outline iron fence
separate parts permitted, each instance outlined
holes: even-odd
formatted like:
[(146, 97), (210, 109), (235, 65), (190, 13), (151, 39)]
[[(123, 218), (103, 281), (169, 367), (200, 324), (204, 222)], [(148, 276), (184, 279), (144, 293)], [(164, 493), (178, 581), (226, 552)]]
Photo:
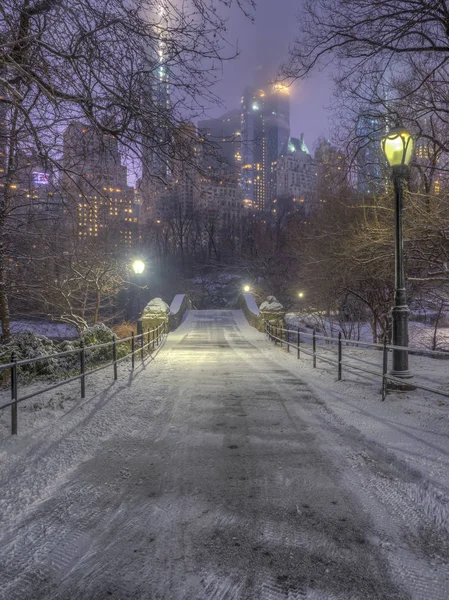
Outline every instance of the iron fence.
[[(343, 339), (341, 332), (337, 338), (317, 333), (315, 329), (310, 333), (302, 331), (298, 328), (294, 330), (274, 325), (269, 322), (265, 322), (265, 333), (269, 340), (273, 341), (275, 345), (279, 344), (281, 348), (285, 345), (289, 353), (293, 347), (296, 351), (298, 360), (302, 353), (312, 358), (313, 369), (317, 367), (317, 360), (337, 366), (337, 379), (342, 380), (343, 368), (381, 378), (382, 383), (381, 390), (382, 401), (385, 400), (389, 382), (399, 387), (404, 386), (406, 380), (395, 377), (388, 373), (388, 354), (394, 350), (404, 350), (411, 354), (449, 358), (449, 352), (422, 349), (410, 347), (403, 347), (385, 343), (381, 344)], [(357, 361), (365, 366), (355, 366), (344, 360), (343, 347), (353, 347), (357, 345), (382, 351), (382, 371), (374, 370), (370, 367), (378, 368), (380, 366), (353, 355), (347, 357), (352, 360)], [(336, 358), (330, 358), (317, 351), (317, 343), (321, 340), (327, 343), (327, 348), (333, 346), (336, 350)], [(449, 398), (449, 393), (443, 390), (416, 383), (414, 379), (413, 388), (428, 391)], [(311, 341), (312, 350), (304, 348), (304, 338)]]
[[(79, 348), (49, 355), (45, 355), (23, 360), (17, 360), (13, 352), (10, 363), (0, 364), (0, 378), (6, 370), (10, 370), (10, 379), (11, 401), (0, 406), (0, 411), (11, 407), (11, 434), (16, 435), (18, 431), (18, 404), (39, 395), (53, 390), (80, 379), (80, 397), (85, 399), (86, 387), (86, 377), (112, 366), (114, 380), (118, 380), (118, 364), (131, 356), (131, 367), (134, 371), (136, 354), (140, 354), (141, 361), (145, 360), (145, 352), (149, 356), (164, 340), (168, 332), (168, 324), (164, 322), (157, 327), (137, 335), (133, 333), (130, 337), (121, 339), (115, 338), (110, 342), (88, 346), (84, 346), (82, 340)], [(70, 356), (79, 355), (79, 373), (34, 392), (19, 396), (18, 376), (20, 367), (44, 361)], [(106, 363), (86, 371), (86, 358), (88, 353), (93, 350), (97, 350), (103, 348), (111, 348), (111, 358)], [(117, 359), (117, 347), (124, 343), (131, 344), (131, 350), (121, 357)]]

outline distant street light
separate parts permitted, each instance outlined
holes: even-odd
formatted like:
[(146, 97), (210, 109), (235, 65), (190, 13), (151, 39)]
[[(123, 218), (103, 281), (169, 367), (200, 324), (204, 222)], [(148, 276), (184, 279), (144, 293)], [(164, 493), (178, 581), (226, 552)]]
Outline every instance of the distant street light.
[(245, 293), (246, 292), (250, 292), (251, 288), (249, 285), (245, 285), (243, 289)]
[(299, 292), (298, 295), (299, 298), (303, 298), (304, 297), (304, 293), (303, 292)]
[[(395, 193), (395, 296), (394, 307), (392, 311), (393, 341), (394, 346), (408, 347), (408, 321), (409, 309), (407, 303), (404, 274), (403, 253), (402, 217), (403, 205), (403, 186), (413, 152), (414, 142), (412, 135), (403, 127), (394, 127), (381, 139), (381, 148), (392, 170), (392, 175)], [(413, 377), (408, 367), (408, 350), (393, 349), (393, 367), (391, 371), (392, 376), (405, 379)]]
[(139, 275), (143, 273), (145, 269), (145, 264), (142, 260), (138, 259), (134, 261), (132, 266), (134, 271), (137, 275)]

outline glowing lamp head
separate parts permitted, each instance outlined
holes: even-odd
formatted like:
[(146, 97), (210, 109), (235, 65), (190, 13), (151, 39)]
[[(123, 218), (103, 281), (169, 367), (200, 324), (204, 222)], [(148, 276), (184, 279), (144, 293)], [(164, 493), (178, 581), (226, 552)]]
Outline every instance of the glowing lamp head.
[(246, 293), (250, 291), (250, 289), (251, 289), (249, 285), (245, 285), (243, 289), (244, 289), (244, 293), (245, 291)]
[(141, 260), (135, 260), (132, 266), (135, 273), (136, 274), (141, 274), (144, 272), (145, 268), (145, 263)]
[(391, 168), (394, 167), (408, 166), (412, 157), (414, 148), (414, 141), (412, 135), (404, 127), (395, 127), (388, 132), (381, 140), (381, 148)]
[(299, 292), (298, 295), (299, 298), (303, 298), (304, 297), (304, 293), (303, 292)]

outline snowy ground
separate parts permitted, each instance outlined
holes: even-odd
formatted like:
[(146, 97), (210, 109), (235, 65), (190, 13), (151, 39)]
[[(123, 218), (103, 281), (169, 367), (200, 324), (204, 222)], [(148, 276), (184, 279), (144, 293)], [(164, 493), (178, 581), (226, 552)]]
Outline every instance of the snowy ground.
[[(449, 328), (445, 327), (439, 327), (434, 340), (435, 331), (434, 326), (419, 322), (410, 320), (408, 324), (409, 340), (409, 346), (414, 348), (431, 349), (436, 341), (436, 349), (448, 350), (449, 346)], [(320, 331), (320, 325), (324, 327), (328, 336), (337, 337), (340, 328), (337, 322), (331, 323), (328, 318), (319, 319), (306, 313), (287, 313), (285, 317), (289, 327), (299, 327), (304, 331), (311, 333), (315, 323), (317, 331)], [(361, 323), (359, 333), (359, 340), (367, 342), (372, 342), (373, 338), (370, 323)], [(357, 339), (357, 328), (355, 327), (352, 335), (354, 339)], [(307, 323), (308, 327), (304, 327), (304, 323)], [(351, 329), (348, 324), (348, 331)], [(344, 338), (344, 332), (342, 334)]]
[[(11, 332), (14, 334), (30, 331), (37, 334), (44, 335), (49, 338), (64, 339), (72, 339), (78, 337), (78, 333), (75, 327), (62, 323), (55, 323), (46, 321), (30, 320), (11, 321)], [(0, 326), (0, 333), (1, 331), (1, 324)]]
[(48, 396), (41, 398), (42, 409), (25, 406), (19, 412), (20, 437), (5, 437), (0, 445), (0, 598), (7, 600), (201, 599), (228, 600), (237, 599), (384, 600), (405, 599), (446, 600), (449, 583), (449, 481), (448, 404), (434, 395), (418, 393), (391, 395), (381, 404), (377, 382), (362, 382), (348, 373), (337, 383), (333, 365), (314, 370), (308, 357), (300, 358), (272, 346), (246, 322), (240, 311), (191, 311), (181, 328), (171, 334), (156, 356), (132, 377), (128, 365), (121, 363), (118, 383), (107, 370), (89, 381), (86, 401), (78, 400), (78, 385), (64, 390), (63, 407)]

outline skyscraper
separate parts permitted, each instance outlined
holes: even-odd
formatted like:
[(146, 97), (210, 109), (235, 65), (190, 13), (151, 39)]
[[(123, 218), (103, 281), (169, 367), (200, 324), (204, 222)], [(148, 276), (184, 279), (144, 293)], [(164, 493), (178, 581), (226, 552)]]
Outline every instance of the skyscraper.
[(384, 133), (384, 127), (380, 119), (371, 116), (361, 115), (358, 120), (357, 127), (358, 148), (357, 153), (357, 188), (360, 193), (365, 194), (370, 194), (378, 192), (385, 187), (385, 177), (382, 177), (382, 167), (384, 160), (381, 150), (380, 141)]
[(280, 199), (290, 199), (298, 204), (298, 209), (300, 204), (306, 205), (308, 211), (312, 206), (316, 198), (316, 184), (317, 180), (316, 171), (316, 166), (305, 145), (303, 135), (299, 138), (291, 138), (288, 145), (288, 151), (276, 159), (272, 164), (272, 190), (273, 202), (277, 202)]
[(241, 100), (242, 176), (242, 183), (245, 204), (259, 210), (269, 210), (272, 198), (271, 177), (271, 165), (278, 157), (287, 152), (290, 134), (289, 93), (288, 87), (281, 84), (274, 84), (258, 90), (251, 88), (245, 88)]
[[(142, 141), (141, 145), (142, 167), (142, 175), (139, 185), (142, 201), (143, 212), (149, 220), (156, 219), (158, 210), (157, 203), (169, 179), (170, 167), (170, 159), (172, 152), (172, 120), (171, 111), (169, 75), (167, 64), (167, 51), (166, 44), (163, 39), (159, 37), (156, 48), (149, 49), (147, 60), (142, 66), (142, 74), (144, 79), (142, 103), (143, 116), (142, 121)], [(161, 35), (155, 32), (155, 37)]]
[(198, 123), (198, 133), (202, 142), (202, 164), (204, 168), (212, 171), (217, 170), (230, 174), (234, 173), (239, 180), (242, 160), (241, 149), (240, 112), (237, 108), (228, 112), (216, 119), (203, 120)]
[(76, 121), (68, 126), (63, 137), (63, 161), (64, 171), (62, 184), (64, 195), (69, 206), (76, 207), (72, 214), (75, 220), (78, 234), (81, 238), (88, 238), (111, 235), (111, 243), (116, 246), (121, 245), (131, 248), (138, 220), (133, 216), (134, 190), (127, 185), (127, 167), (121, 164), (117, 139), (92, 127)]

